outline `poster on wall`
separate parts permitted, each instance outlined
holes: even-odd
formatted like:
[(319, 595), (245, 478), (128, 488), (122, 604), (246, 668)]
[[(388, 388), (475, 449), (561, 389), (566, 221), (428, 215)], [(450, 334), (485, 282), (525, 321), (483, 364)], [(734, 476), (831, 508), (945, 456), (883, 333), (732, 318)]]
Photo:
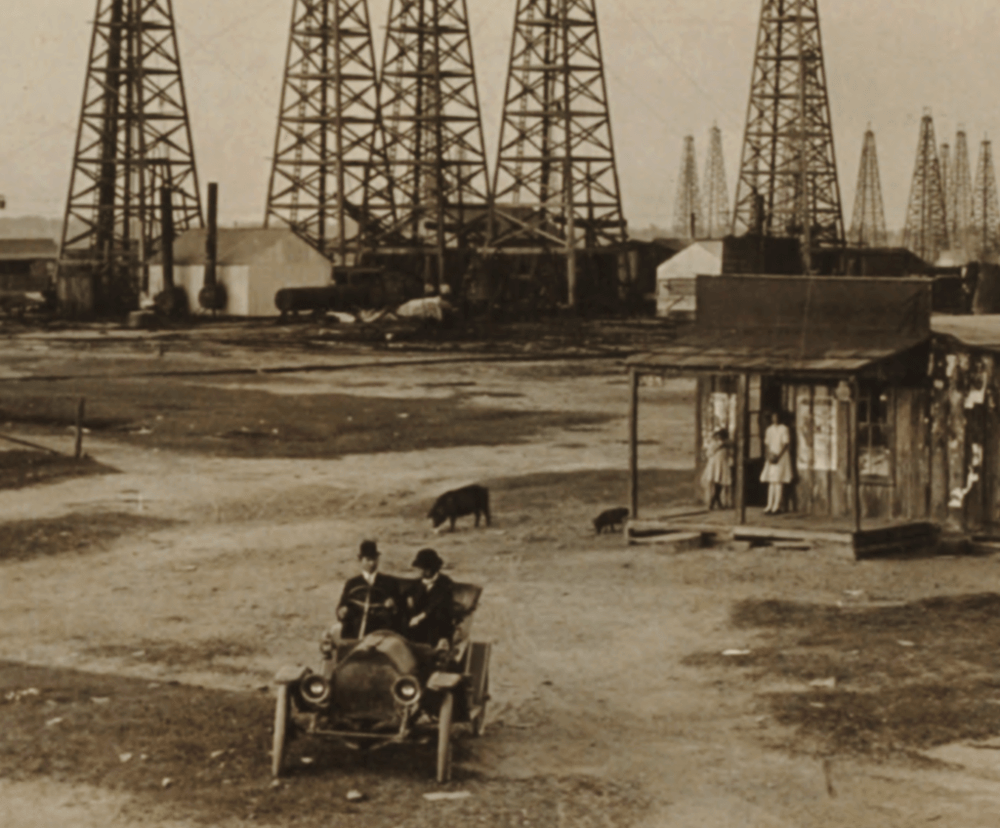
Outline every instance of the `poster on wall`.
[(810, 391), (806, 388), (799, 391), (796, 397), (795, 416), (795, 432), (796, 466), (801, 472), (812, 468), (813, 458), (813, 447), (811, 438), (812, 432), (812, 403)]

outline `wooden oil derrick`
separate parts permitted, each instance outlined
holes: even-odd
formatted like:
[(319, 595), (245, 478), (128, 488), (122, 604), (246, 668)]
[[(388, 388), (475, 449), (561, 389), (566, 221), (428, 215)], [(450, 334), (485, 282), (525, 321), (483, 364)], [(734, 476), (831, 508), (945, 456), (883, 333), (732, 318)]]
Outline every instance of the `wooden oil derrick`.
[(765, 235), (800, 237), (806, 271), (811, 268), (811, 248), (843, 246), (845, 238), (819, 22), (818, 0), (763, 0), (735, 203), (733, 233), (761, 232)]
[(849, 238), (851, 244), (864, 247), (879, 247), (887, 245), (887, 236), (874, 133), (869, 127), (865, 134), (860, 164)]
[(945, 202), (933, 125), (931, 114), (925, 114), (922, 118), (916, 160), (907, 210), (903, 242), (906, 247), (929, 263), (935, 263), (941, 251), (948, 249), (948, 234)]
[(372, 238), (380, 254), (423, 255), (425, 263), (425, 284), (440, 287), (448, 282), (447, 251), (480, 249), (486, 240), (490, 192), (466, 0), (392, 0), (389, 9), (381, 77), (380, 104), (386, 137), (385, 164), (392, 194), (392, 212), (373, 213), (376, 230)]
[(391, 201), (387, 187), (383, 132), (379, 115), (378, 82), (367, 0), (293, 0), (292, 17), (264, 226), (277, 222), (286, 225), (338, 265), (356, 264), (374, 232), (368, 204), (381, 220), (391, 219)]
[(171, 0), (97, 0), (62, 237), (60, 273), (80, 275), (89, 287), (76, 289), (81, 298), (75, 310), (116, 313), (136, 308), (146, 279), (146, 261), (161, 248), (164, 199), (160, 196), (164, 187), (168, 190), (175, 231), (203, 226), (202, 209)]
[(998, 224), (1000, 224), (1000, 210), (994, 166), (992, 158), (991, 142), (985, 138), (981, 143), (976, 170), (973, 194), (972, 219), (970, 230), (970, 244), (972, 255), (981, 262), (998, 251)]
[(966, 132), (959, 126), (956, 136), (954, 157), (950, 176), (951, 185), (946, 206), (948, 225), (948, 236), (951, 247), (962, 259), (969, 256), (970, 227), (972, 220), (973, 186)]
[(693, 136), (685, 136), (684, 141), (675, 203), (673, 232), (676, 237), (695, 239), (704, 235), (704, 227)]
[(710, 131), (709, 150), (703, 183), (704, 202), (703, 209), (705, 236), (711, 239), (722, 239), (730, 230), (729, 199), (728, 189), (726, 180), (721, 131), (717, 126), (713, 126)]
[(626, 223), (623, 217), (595, 0), (518, 0), (507, 79), (495, 177), (491, 248), (501, 253), (554, 254), (565, 257), (568, 304), (577, 305), (577, 255), (618, 248), (626, 239)]

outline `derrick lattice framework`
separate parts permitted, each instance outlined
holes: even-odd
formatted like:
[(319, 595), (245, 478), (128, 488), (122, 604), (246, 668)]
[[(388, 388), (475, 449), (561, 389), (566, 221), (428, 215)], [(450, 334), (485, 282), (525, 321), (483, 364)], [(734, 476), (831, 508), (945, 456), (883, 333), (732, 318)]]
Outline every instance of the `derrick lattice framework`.
[(489, 184), (466, 0), (391, 0), (382, 65), (380, 104), (386, 137), (385, 163), (392, 190), (393, 212), (374, 201), (369, 207), (377, 227), (375, 242), (383, 252), (426, 254), (429, 283), (445, 281), (445, 250), (474, 248), (485, 243), (489, 197)]
[(566, 252), (570, 303), (574, 303), (573, 284), (576, 252), (612, 248), (626, 241), (626, 226), (621, 202), (595, 0), (518, 0), (515, 20), (494, 183), (495, 202), (493, 246), (502, 249)]
[(339, 264), (356, 264), (373, 229), (368, 218), (369, 201), (381, 208), (383, 217), (392, 213), (385, 177), (384, 143), (379, 116), (378, 81), (368, 11), (367, 0), (294, 0), (265, 220), (265, 227), (277, 222), (285, 224), (314, 247)]
[(675, 205), (673, 234), (679, 238), (697, 239), (704, 234), (704, 227), (693, 136), (686, 136), (684, 140)]
[(971, 167), (968, 152), (967, 135), (963, 129), (959, 129), (956, 134), (955, 153), (950, 175), (950, 190), (947, 194), (946, 208), (948, 225), (948, 237), (952, 248), (961, 251), (966, 251), (970, 238), (970, 227), (972, 219), (972, 203), (973, 195)]
[(143, 284), (143, 265), (160, 248), (162, 232), (161, 188), (170, 188), (174, 230), (178, 232), (204, 224), (171, 0), (98, 0), (96, 8), (62, 238), (62, 266), (87, 269), (94, 277), (95, 309), (105, 313), (135, 307)]
[(849, 237), (849, 241), (855, 245), (869, 247), (879, 247), (887, 245), (887, 236), (874, 132), (869, 128), (865, 133)]
[(931, 264), (936, 261), (940, 252), (948, 248), (948, 238), (946, 208), (932, 117), (926, 114), (922, 118), (916, 160), (907, 209), (903, 245)]
[(733, 226), (734, 235), (759, 231), (766, 235), (800, 237), (806, 256), (811, 247), (837, 247), (844, 244), (844, 228), (823, 57), (817, 0), (763, 0), (736, 196)]
[(705, 236), (711, 239), (722, 239), (730, 230), (729, 205), (729, 194), (726, 180), (721, 131), (717, 126), (713, 126), (710, 132), (709, 149), (703, 183), (704, 202), (703, 209)]
[(950, 210), (951, 201), (954, 189), (955, 179), (951, 156), (950, 145), (946, 142), (940, 144), (939, 155), (939, 164), (943, 191), (945, 200), (947, 221), (949, 225), (949, 242), (954, 246), (955, 239), (950, 230), (951, 217)]
[(992, 156), (991, 141), (982, 140), (976, 170), (973, 195), (972, 220), (970, 231), (970, 246), (976, 258), (982, 260), (998, 251), (998, 224), (1000, 224), (1000, 210), (995, 172)]

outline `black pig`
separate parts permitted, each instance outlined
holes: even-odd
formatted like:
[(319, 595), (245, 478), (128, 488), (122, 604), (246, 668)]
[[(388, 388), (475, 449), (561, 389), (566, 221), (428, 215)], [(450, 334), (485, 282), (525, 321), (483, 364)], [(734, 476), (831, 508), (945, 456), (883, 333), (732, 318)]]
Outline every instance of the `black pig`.
[(479, 527), (480, 513), (485, 516), (486, 525), (490, 525), (489, 493), (487, 488), (479, 485), (471, 485), (446, 492), (438, 498), (427, 515), (432, 520), (435, 530), (446, 520), (450, 520), (450, 529), (454, 530), (456, 518), (472, 514), (475, 514), (475, 525)]
[(620, 507), (603, 511), (593, 522), (595, 533), (600, 534), (607, 528), (613, 531), (621, 525), (629, 516), (629, 509), (624, 507)]

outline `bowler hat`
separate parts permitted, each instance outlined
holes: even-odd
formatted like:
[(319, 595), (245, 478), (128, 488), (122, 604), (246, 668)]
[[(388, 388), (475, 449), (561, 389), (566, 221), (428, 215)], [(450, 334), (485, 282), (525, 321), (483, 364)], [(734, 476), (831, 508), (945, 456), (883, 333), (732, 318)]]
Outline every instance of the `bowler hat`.
[(360, 558), (377, 559), (380, 555), (375, 541), (366, 540), (361, 543), (358, 557)]
[(436, 572), (440, 570), (443, 565), (443, 561), (435, 550), (430, 548), (425, 548), (418, 551), (412, 565), (414, 568), (430, 570)]

